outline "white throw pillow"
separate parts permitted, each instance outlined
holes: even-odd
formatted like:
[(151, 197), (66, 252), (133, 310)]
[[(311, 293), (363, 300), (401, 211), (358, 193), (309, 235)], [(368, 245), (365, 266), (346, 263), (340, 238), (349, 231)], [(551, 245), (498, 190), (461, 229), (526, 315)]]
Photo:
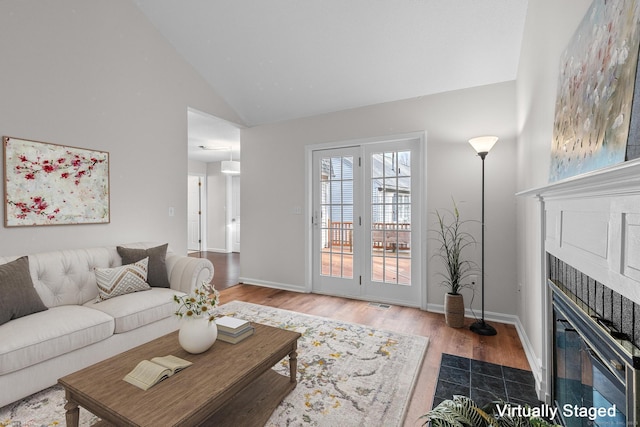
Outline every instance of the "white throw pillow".
[(96, 279), (99, 293), (96, 302), (101, 302), (113, 297), (139, 291), (152, 289), (147, 282), (148, 266), (149, 257), (147, 257), (135, 263), (113, 268), (95, 268)]

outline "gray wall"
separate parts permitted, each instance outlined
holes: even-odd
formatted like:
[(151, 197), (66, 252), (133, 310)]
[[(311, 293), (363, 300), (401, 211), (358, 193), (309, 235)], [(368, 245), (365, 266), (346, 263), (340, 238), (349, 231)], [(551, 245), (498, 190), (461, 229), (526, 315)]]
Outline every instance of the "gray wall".
[[(139, 241), (168, 242), (176, 252), (186, 252), (187, 124), (187, 108), (192, 107), (237, 123), (241, 121), (226, 104), (159, 34), (130, 0), (90, 1), (76, 0), (42, 1), (36, 0), (5, 0), (0, 2), (0, 55), (2, 66), (0, 82), (0, 134), (10, 136), (110, 152), (111, 224), (88, 225), (0, 228), (0, 255), (14, 255), (65, 248), (87, 247)], [(168, 207), (175, 207), (175, 217), (168, 217)]]
[[(307, 217), (290, 213), (293, 206), (305, 206), (305, 145), (427, 130), (428, 169), (428, 211), (448, 206), (453, 195), (470, 218), (479, 218), (479, 184), (480, 162), (466, 142), (470, 137), (493, 133), (501, 138), (487, 158), (487, 311), (519, 315), (532, 350), (539, 358), (543, 333), (540, 318), (542, 312), (538, 209), (535, 200), (516, 198), (514, 192), (547, 184), (559, 56), (589, 5), (591, 0), (538, 0), (530, 2), (517, 81), (395, 102), (243, 130), (242, 210), (243, 214), (242, 269), (244, 277), (301, 289), (305, 288), (304, 232)], [(56, 1), (8, 0), (0, 1), (0, 52), (3, 68), (0, 84), (0, 134), (111, 152), (111, 224), (0, 229), (0, 255), (148, 240), (168, 241), (176, 251), (186, 251), (187, 106), (240, 124), (241, 120), (175, 52), (131, 2), (123, 0), (101, 1), (63, 0)], [(444, 290), (437, 285), (435, 266), (431, 265), (427, 280), (430, 303), (440, 304)], [(168, 217), (168, 206), (176, 207), (176, 217)]]
[[(460, 204), (460, 208), (468, 219), (480, 219), (481, 162), (467, 140), (472, 137), (488, 134), (496, 134), (500, 139), (487, 158), (487, 311), (516, 314), (516, 278), (515, 255), (516, 241), (515, 216), (516, 148), (515, 81), (494, 85), (389, 103), (242, 130), (242, 245), (241, 268), (244, 282), (265, 283), (301, 290), (305, 288), (305, 233), (308, 226), (308, 215), (292, 215), (293, 206), (305, 206), (305, 146), (320, 143), (368, 138), (427, 130), (427, 163), (428, 210), (449, 208), (453, 196)], [(427, 273), (428, 303), (442, 304), (445, 291), (438, 283), (436, 264)], [(478, 309), (481, 300), (478, 295), (473, 306)], [(433, 217), (428, 214), (427, 223), (432, 226)]]
[(226, 231), (227, 191), (227, 176), (221, 173), (221, 162), (211, 162), (207, 163), (200, 161), (189, 160), (188, 165), (188, 174), (202, 177), (202, 181), (204, 196), (202, 209), (203, 221), (203, 235), (201, 237), (203, 245), (203, 250), (217, 252), (228, 252), (226, 245)]
[(212, 162), (207, 164), (207, 250), (218, 252), (226, 252), (231, 249), (226, 246), (227, 232), (227, 223), (226, 215), (228, 207), (227, 204), (227, 178), (229, 177), (221, 172), (221, 162)]
[[(545, 186), (548, 182), (552, 135), (560, 57), (590, 4), (591, 0), (569, 0), (560, 2), (553, 0), (538, 0), (529, 2), (517, 83), (518, 113), (518, 191)], [(543, 342), (546, 336), (542, 328), (543, 305), (542, 292), (543, 271), (541, 241), (540, 207), (535, 199), (519, 197), (517, 201), (518, 259), (518, 283), (523, 289), (518, 301), (518, 313), (528, 339), (529, 351), (537, 356), (533, 369), (539, 368)]]

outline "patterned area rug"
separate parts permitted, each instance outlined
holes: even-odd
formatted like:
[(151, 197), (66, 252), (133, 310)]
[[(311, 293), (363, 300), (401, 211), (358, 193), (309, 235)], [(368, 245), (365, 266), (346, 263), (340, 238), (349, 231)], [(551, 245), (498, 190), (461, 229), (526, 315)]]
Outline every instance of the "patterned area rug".
[[(275, 411), (266, 426), (270, 427), (293, 426), (358, 426), (373, 425), (396, 426), (402, 425), (406, 411), (428, 344), (428, 338), (374, 329), (370, 327), (248, 303), (233, 301), (219, 307), (219, 313), (232, 315), (255, 322), (297, 331), (303, 334), (298, 343), (298, 384)], [(61, 387), (55, 386), (21, 401), (0, 409), (0, 426), (31, 427), (64, 425), (64, 395)], [(98, 419), (81, 408), (81, 426), (89, 426)], [(273, 368), (288, 376), (288, 366), (285, 360)]]

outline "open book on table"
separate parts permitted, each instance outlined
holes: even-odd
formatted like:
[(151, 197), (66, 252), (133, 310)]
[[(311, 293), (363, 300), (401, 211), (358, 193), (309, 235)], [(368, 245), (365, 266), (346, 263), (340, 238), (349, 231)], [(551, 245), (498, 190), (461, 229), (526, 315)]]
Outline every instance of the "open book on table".
[(148, 389), (152, 386), (181, 370), (191, 365), (193, 363), (172, 355), (168, 355), (161, 357), (155, 357), (150, 360), (144, 360), (138, 363), (136, 367), (122, 379), (144, 390)]

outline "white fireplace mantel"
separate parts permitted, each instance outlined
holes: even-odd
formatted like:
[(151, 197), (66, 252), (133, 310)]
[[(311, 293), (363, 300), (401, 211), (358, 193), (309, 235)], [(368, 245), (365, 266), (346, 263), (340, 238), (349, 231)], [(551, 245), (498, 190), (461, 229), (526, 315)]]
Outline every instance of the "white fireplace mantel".
[(640, 303), (640, 160), (633, 160), (621, 164), (578, 176), (537, 188), (518, 193), (519, 196), (537, 197), (542, 202), (543, 245), (544, 251), (551, 254), (636, 303)]
[(631, 193), (640, 194), (640, 159), (629, 161), (618, 165), (605, 168), (573, 177), (544, 186), (527, 190), (517, 193), (517, 196), (532, 196), (544, 199), (563, 197), (583, 197), (607, 195), (623, 195)]

